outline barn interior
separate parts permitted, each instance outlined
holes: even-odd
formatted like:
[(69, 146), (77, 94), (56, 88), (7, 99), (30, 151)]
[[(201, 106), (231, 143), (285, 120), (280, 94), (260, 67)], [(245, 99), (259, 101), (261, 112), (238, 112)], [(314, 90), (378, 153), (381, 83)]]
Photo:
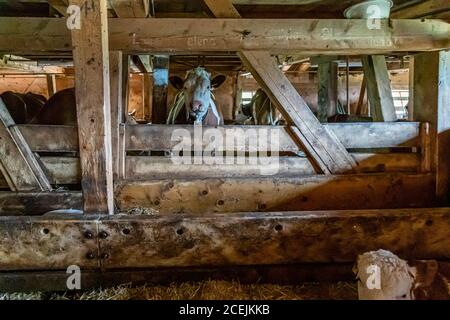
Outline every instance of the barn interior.
[[(446, 264), (450, 258), (450, 205), (449, 201), (450, 141), (450, 0), (395, 0), (374, 2), (387, 5), (387, 15), (374, 18), (366, 10), (370, 4), (357, 0), (172, 0), (7, 0), (0, 3), (0, 230), (0, 291), (66, 290), (67, 266), (78, 265), (83, 273), (83, 289), (126, 283), (164, 282), (211, 278), (282, 283), (352, 281), (352, 268), (359, 254), (384, 248), (406, 259), (433, 259)], [(224, 163), (175, 163), (171, 157), (180, 140), (173, 137), (174, 130), (183, 129), (193, 140), (187, 143), (195, 149), (196, 125), (167, 122), (180, 90), (170, 82), (175, 75), (181, 78), (197, 66), (206, 69), (212, 77), (225, 76), (224, 80), (211, 94), (224, 121), (213, 128), (223, 136), (232, 132), (236, 145), (219, 147), (218, 154), (255, 160), (254, 164)], [(14, 93), (22, 103), (27, 92), (42, 97), (43, 109), (59, 91), (75, 88), (77, 123), (52, 124), (16, 119), (7, 95)], [(261, 89), (281, 120), (275, 123), (243, 109), (255, 107)], [(264, 129), (278, 139), (276, 146), (258, 145), (252, 150), (250, 131)], [(268, 174), (261, 168), (273, 165), (276, 159), (276, 172)], [(65, 108), (66, 100), (59, 100), (57, 108)], [(202, 137), (201, 148), (209, 143)]]

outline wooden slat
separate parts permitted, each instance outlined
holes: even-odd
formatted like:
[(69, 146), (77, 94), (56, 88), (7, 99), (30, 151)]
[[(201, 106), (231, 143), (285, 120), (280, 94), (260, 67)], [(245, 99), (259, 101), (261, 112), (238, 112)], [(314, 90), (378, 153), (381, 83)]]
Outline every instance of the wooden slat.
[(121, 51), (111, 51), (109, 56), (110, 70), (110, 85), (111, 99), (110, 103), (111, 109), (111, 129), (112, 151), (112, 155), (114, 182), (118, 181), (120, 174), (120, 165), (121, 161), (120, 157), (125, 156), (120, 153), (120, 146), (122, 142), (120, 138), (122, 138), (120, 134), (120, 126), (124, 121), (123, 117), (124, 113), (123, 106), (123, 81), (123, 72), (128, 72), (123, 70), (123, 55)]
[(169, 80), (169, 56), (165, 55), (155, 55), (152, 60), (153, 62), (153, 83), (152, 106), (152, 117), (151, 119), (153, 124), (165, 124), (167, 119), (167, 100)]
[(435, 199), (433, 188), (436, 178), (431, 174), (366, 174), (362, 175), (328, 176), (320, 175), (291, 178), (276, 178), (272, 177), (247, 179), (233, 178), (222, 179), (162, 180), (128, 183), (116, 191), (116, 202), (120, 209), (127, 210), (138, 207), (148, 208), (162, 214), (183, 212), (190, 213), (230, 212), (247, 211), (347, 209), (418, 207), (433, 206)]
[(82, 195), (80, 191), (62, 192), (40, 192), (36, 193), (30, 192), (0, 192), (0, 215), (39, 215), (52, 210), (61, 209), (82, 209)]
[[(315, 174), (314, 168), (306, 158), (292, 157), (280, 157), (279, 159), (259, 158), (257, 164), (250, 164), (247, 158), (245, 164), (226, 165), (228, 164), (216, 164), (212, 165), (204, 164), (186, 164), (180, 165), (173, 162), (171, 158), (159, 157), (130, 156), (126, 158), (126, 179), (139, 180), (163, 179), (169, 177), (173, 179), (227, 178), (250, 177), (261, 177), (269, 173), (269, 165), (273, 173), (272, 177), (290, 177)], [(359, 172), (418, 172), (420, 169), (420, 155), (412, 153), (396, 153), (392, 154), (352, 154), (352, 156), (359, 164)]]
[[(419, 122), (399, 122), (397, 123), (332, 123), (324, 125), (336, 135), (346, 148), (378, 148), (401, 147), (415, 147), (420, 145), (419, 136)], [(78, 147), (77, 127), (63, 126), (31, 125), (17, 125), (33, 152), (78, 152)], [(166, 125), (126, 125), (126, 149), (131, 151), (136, 150), (171, 150), (179, 141), (171, 141), (171, 136), (174, 129), (179, 128), (186, 129), (193, 138), (193, 126), (185, 125), (176, 125), (172, 126)], [(285, 127), (251, 126), (221, 126), (217, 128), (224, 136), (227, 129), (237, 130), (262, 129), (279, 130), (280, 144), (280, 152), (289, 151), (296, 152), (300, 149), (292, 142), (286, 131)], [(243, 146), (237, 145), (237, 150), (242, 150)], [(358, 139), (353, 138), (358, 135)]]
[(318, 68), (318, 113), (317, 117), (320, 122), (327, 122), (327, 118), (335, 114), (338, 98), (338, 62), (325, 62), (323, 63), (319, 63)]
[[(449, 260), (450, 248), (448, 244), (448, 231), (450, 227), (449, 208), (420, 209), (321, 211), (309, 212), (257, 212), (226, 214), (213, 214), (202, 216), (182, 215), (160, 216), (140, 216), (121, 215), (111, 216), (11, 217), (0, 217), (0, 232), (3, 236), (0, 245), (0, 251), (7, 254), (0, 255), (0, 271), (26, 270), (65, 270), (68, 265), (76, 264), (84, 270), (95, 268), (110, 269), (242, 265), (259, 265), (305, 263), (353, 263), (360, 253), (381, 248), (394, 252), (405, 259), (430, 259)], [(98, 232), (106, 232), (107, 238), (98, 238)], [(92, 239), (85, 237), (86, 231), (92, 232)]]
[[(75, 78), (75, 83), (77, 106), (77, 117), (80, 148), (80, 158), (82, 173), (82, 187), (84, 198), (84, 213), (107, 213), (111, 215), (114, 211), (111, 127), (110, 86), (107, 39), (108, 35), (106, 0), (101, 0), (80, 16), (82, 29), (75, 29), (71, 31), (72, 37)], [(82, 6), (85, 0), (70, 0), (70, 4)]]
[(370, 114), (374, 121), (396, 121), (397, 119), (392, 94), (388, 70), (387, 69), (386, 60), (384, 56), (364, 56), (362, 59), (364, 74), (366, 81), (368, 100), (370, 104)]
[(78, 152), (78, 134), (77, 127), (71, 126), (43, 125), (17, 125), (20, 131), (29, 145), (31, 150), (35, 152)]
[[(367, 30), (367, 20), (341, 19), (255, 19), (162, 19), (117, 18), (109, 20), (110, 50), (118, 50), (140, 52), (183, 52), (256, 50), (269, 51), (274, 54), (282, 54), (307, 52), (312, 55), (321, 53), (334, 54), (378, 54), (396, 51), (421, 51), (436, 50), (450, 47), (450, 24), (439, 20), (390, 20), (382, 21), (380, 29)], [(72, 50), (69, 30), (66, 27), (66, 20), (57, 18), (15, 18), (1, 17), (0, 22), (0, 47), (4, 52), (19, 53), (43, 52), (43, 50), (57, 52)]]
[(239, 13), (235, 8), (231, 0), (204, 0), (204, 2), (211, 11), (216, 18), (239, 18), (241, 17)]
[(135, 17), (138, 18), (144, 18), (148, 17), (149, 13), (149, 0), (109, 0), (110, 5), (115, 12), (118, 17), (121, 18)]
[(416, 55), (414, 59), (414, 101), (413, 116), (415, 120), (425, 121), (429, 122), (430, 154), (431, 156), (429, 166), (431, 171), (436, 173), (437, 179), (437, 183), (435, 189), (442, 204), (447, 203), (450, 198), (449, 191), (450, 155), (448, 148), (450, 144), (450, 110), (449, 106), (450, 96), (450, 51), (443, 51), (434, 53), (425, 53)]
[(260, 85), (266, 92), (287, 121), (295, 125), (297, 130), (292, 130), (293, 139), (302, 146), (314, 165), (317, 171), (325, 173), (335, 173), (350, 172), (357, 166), (337, 137), (325, 129), (319, 122), (306, 103), (286, 77), (278, 68), (274, 61), (268, 52), (242, 51), (239, 55)]
[(15, 124), (2, 99), (0, 97), (0, 152), (1, 156), (0, 161), (0, 171), (3, 175), (8, 183), (9, 187), (14, 191), (50, 191), (52, 188), (49, 181), (38, 160), (32, 152), (22, 134)]
[(436, 14), (441, 12), (450, 11), (450, 5), (448, 0), (427, 0), (395, 11), (391, 13), (390, 17), (394, 19), (404, 19), (421, 18)]

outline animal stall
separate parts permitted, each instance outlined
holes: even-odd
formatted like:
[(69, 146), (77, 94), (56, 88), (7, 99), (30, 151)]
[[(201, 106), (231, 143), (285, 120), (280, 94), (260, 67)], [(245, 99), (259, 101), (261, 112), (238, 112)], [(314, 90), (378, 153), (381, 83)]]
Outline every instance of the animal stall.
[[(106, 25), (106, 2), (100, 2), (81, 16), (82, 30), (68, 30), (64, 18), (0, 18), (0, 49), (14, 54), (73, 53), (78, 117), (78, 126), (18, 125), (13, 122), (4, 105), (0, 102), (0, 149), (2, 174), (0, 198), (0, 271), (0, 287), (8, 289), (12, 280), (29, 287), (31, 279), (40, 285), (40, 274), (52, 275), (55, 287), (65, 287), (65, 270), (70, 265), (76, 265), (86, 272), (88, 282), (95, 285), (120, 272), (120, 279), (141, 279), (139, 274), (157, 267), (211, 267), (295, 264), (308, 265), (324, 264), (349, 265), (362, 252), (383, 248), (411, 258), (449, 259), (450, 255), (448, 232), (450, 228), (450, 212), (447, 207), (449, 159), (445, 152), (448, 145), (448, 109), (450, 49), (450, 24), (440, 20), (382, 20), (380, 29), (367, 30), (365, 20), (323, 19), (172, 19), (110, 18)], [(239, 133), (250, 129), (275, 131), (279, 139), (279, 169), (276, 175), (264, 176), (257, 167), (197, 164), (175, 165), (168, 156), (179, 141), (172, 140), (173, 129), (183, 129), (194, 136), (194, 125), (125, 124), (129, 54), (149, 53), (170, 54), (209, 52), (236, 52), (285, 118), (289, 125), (272, 127), (250, 126), (217, 126), (218, 131)], [(365, 55), (371, 61), (391, 52), (414, 52), (414, 122), (320, 123), (271, 57), (276, 54), (333, 55)], [(377, 71), (369, 81), (373, 92), (382, 95), (383, 87)], [(245, 149), (249, 141), (237, 139), (232, 149), (219, 151), (237, 153)], [(83, 214), (75, 214), (64, 209), (80, 209)], [(275, 151), (260, 145), (256, 151)], [(74, 4), (83, 4), (83, 0), (72, 0)]]

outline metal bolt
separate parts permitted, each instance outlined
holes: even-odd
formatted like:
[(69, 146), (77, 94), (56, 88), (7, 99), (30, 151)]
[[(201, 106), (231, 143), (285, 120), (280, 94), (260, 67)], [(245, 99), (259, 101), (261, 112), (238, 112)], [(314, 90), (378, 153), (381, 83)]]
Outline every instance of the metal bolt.
[(86, 258), (89, 259), (94, 259), (95, 258), (95, 254), (93, 252), (89, 252), (86, 254)]
[(103, 231), (99, 232), (99, 237), (103, 239), (105, 239), (109, 236), (107, 232), (106, 231)]
[(101, 255), (101, 259), (105, 260), (109, 258), (109, 254), (108, 253), (104, 253)]
[(90, 231), (85, 231), (84, 236), (86, 237), (84, 238), (91, 239), (94, 237), (94, 236), (92, 232)]

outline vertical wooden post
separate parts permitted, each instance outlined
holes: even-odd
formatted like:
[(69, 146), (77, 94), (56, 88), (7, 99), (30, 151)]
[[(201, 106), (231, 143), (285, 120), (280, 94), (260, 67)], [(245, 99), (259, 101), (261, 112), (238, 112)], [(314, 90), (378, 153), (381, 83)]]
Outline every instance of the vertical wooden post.
[(162, 124), (166, 123), (167, 113), (167, 96), (168, 90), (169, 68), (169, 56), (163, 55), (154, 55), (153, 58), (153, 86), (152, 109), (152, 124)]
[(337, 102), (337, 88), (338, 66), (338, 62), (324, 62), (318, 64), (318, 111), (317, 116), (320, 122), (327, 122), (327, 118), (332, 115), (335, 114)]
[(145, 121), (150, 122), (152, 119), (152, 86), (151, 75), (148, 73), (144, 73), (143, 76), (143, 103), (144, 117), (143, 117)]
[(367, 111), (365, 107), (363, 111), (363, 109), (366, 92), (366, 79), (364, 75), (363, 77), (360, 90), (359, 98), (357, 108), (355, 113), (357, 114), (355, 115), (366, 115), (367, 113)]
[(408, 105), (407, 103), (408, 109), (408, 119), (409, 121), (413, 121), (414, 109), (414, 58), (412, 55), (409, 60), (409, 90)]
[(108, 46), (107, 11), (106, 0), (70, 0), (70, 5), (78, 5), (81, 9), (81, 29), (71, 29), (75, 75), (75, 82), (80, 153), (82, 176), (83, 204), (84, 214), (94, 213), (113, 214), (114, 210), (113, 199), (113, 181), (112, 164), (110, 90)]
[(56, 75), (54, 74), (48, 74), (47, 76), (46, 74), (47, 84), (48, 97), (50, 97), (56, 93), (57, 92), (56, 83)]
[(414, 103), (413, 110), (414, 120), (419, 121), (429, 122), (430, 146), (430, 152), (431, 156), (430, 167), (431, 171), (436, 173), (436, 196), (440, 204), (448, 205), (449, 195), (450, 155), (449, 149), (450, 143), (450, 51), (442, 51), (440, 52), (429, 52), (416, 55), (414, 59)]
[(370, 113), (374, 120), (379, 122), (388, 121), (397, 121), (393, 100), (388, 70), (387, 69), (386, 61), (384, 56), (373, 55), (371, 56), (364, 56), (362, 59), (364, 74), (366, 80), (368, 100), (370, 103)]
[(113, 173), (114, 185), (116, 185), (119, 179), (120, 173), (119, 161), (120, 157), (120, 126), (123, 122), (123, 92), (122, 83), (123, 75), (123, 55), (121, 51), (111, 51), (109, 56), (110, 70), (111, 112), (111, 128), (112, 150)]

